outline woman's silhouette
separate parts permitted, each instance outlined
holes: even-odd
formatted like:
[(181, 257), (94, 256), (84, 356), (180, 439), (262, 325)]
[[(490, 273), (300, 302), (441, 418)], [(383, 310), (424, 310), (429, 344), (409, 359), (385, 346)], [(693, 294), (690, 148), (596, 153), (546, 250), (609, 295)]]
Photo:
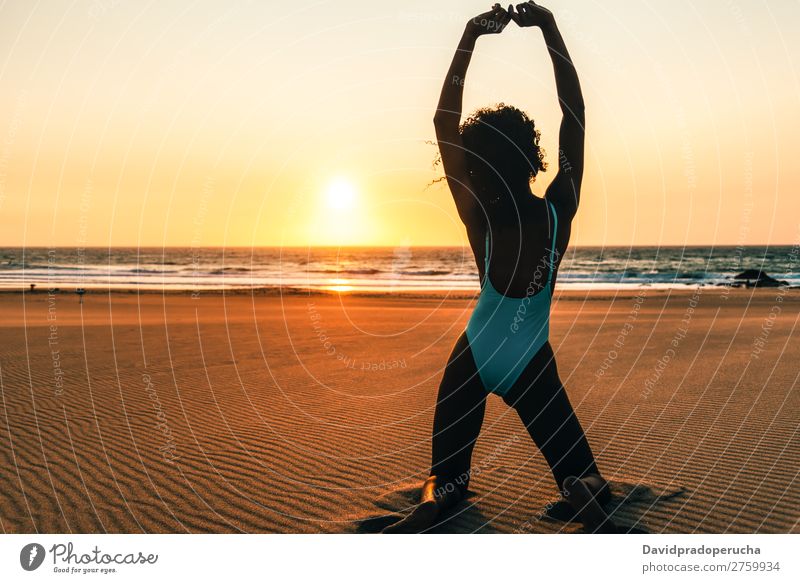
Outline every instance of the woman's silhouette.
[[(481, 294), (467, 327), (454, 346), (441, 381), (434, 418), (431, 472), (423, 487), (420, 505), (407, 517), (384, 532), (419, 532), (436, 522), (437, 518), (465, 496), (470, 476), (472, 450), (481, 428), (488, 393), (496, 393), (515, 409), (550, 466), (557, 486), (590, 532), (616, 530), (600, 506), (610, 496), (608, 485), (600, 475), (589, 445), (558, 375), (553, 351), (548, 341), (550, 301), (557, 268), (570, 239), (570, 225), (578, 207), (584, 159), (584, 103), (577, 74), (551, 12), (535, 3), (528, 2), (504, 9), (497, 3), (492, 10), (468, 22), (445, 80), (434, 121), (444, 171), (459, 215), (465, 225), (481, 278)], [(542, 31), (554, 68), (558, 95), (563, 115), (559, 135), (559, 170), (543, 198), (532, 194), (530, 184), (545, 166), (535, 124), (520, 110), (505, 105), (479, 110), (460, 125), (464, 80), (477, 39), (483, 35), (500, 33), (512, 19), (519, 27), (538, 27)]]

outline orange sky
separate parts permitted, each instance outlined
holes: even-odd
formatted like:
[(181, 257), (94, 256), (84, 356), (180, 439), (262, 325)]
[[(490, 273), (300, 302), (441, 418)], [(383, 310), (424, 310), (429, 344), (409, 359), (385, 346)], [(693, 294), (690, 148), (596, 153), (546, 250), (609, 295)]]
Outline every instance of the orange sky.
[[(459, 245), (466, 241), (445, 186), (425, 187), (433, 178), (432, 118), (442, 79), (466, 19), (492, 4), (459, 0), (389, 3), (347, 1), (306, 4), (245, 2), (150, 3), (94, 0), (83, 2), (5, 2), (0, 13), (0, 245)], [(800, 239), (800, 114), (800, 3), (789, 1), (557, 1), (551, 2), (582, 79), (587, 107), (587, 171), (573, 242), (586, 245), (792, 243)], [(552, 74), (540, 33), (511, 26), (502, 35), (480, 39), (465, 93), (466, 109), (502, 100), (522, 107), (536, 119), (552, 162), (559, 118)], [(552, 176), (547, 173), (533, 189), (541, 193)]]

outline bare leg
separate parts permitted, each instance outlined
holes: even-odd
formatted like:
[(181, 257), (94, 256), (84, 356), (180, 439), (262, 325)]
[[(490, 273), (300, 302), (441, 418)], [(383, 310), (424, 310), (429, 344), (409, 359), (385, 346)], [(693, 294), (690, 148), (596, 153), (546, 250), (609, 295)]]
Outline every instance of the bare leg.
[[(513, 388), (504, 398), (507, 404), (515, 408), (529, 433), (549, 464), (557, 486), (582, 520), (588, 520), (598, 526), (598, 509), (602, 512), (601, 505), (610, 499), (610, 491), (607, 483), (600, 474), (592, 451), (559, 377), (552, 348), (548, 342), (531, 361)], [(586, 495), (592, 500), (593, 504), (587, 507)], [(567, 487), (568, 481), (573, 488)], [(584, 516), (590, 510), (590, 515)]]
[(434, 417), (432, 444), (432, 460), (430, 476), (423, 485), (420, 504), (408, 517), (384, 530), (385, 533), (396, 533), (421, 532), (435, 523), (440, 514), (456, 505), (466, 494), (469, 482), (472, 452), (483, 422), (487, 395), (482, 384), (465, 333), (458, 338), (450, 356), (439, 389)]

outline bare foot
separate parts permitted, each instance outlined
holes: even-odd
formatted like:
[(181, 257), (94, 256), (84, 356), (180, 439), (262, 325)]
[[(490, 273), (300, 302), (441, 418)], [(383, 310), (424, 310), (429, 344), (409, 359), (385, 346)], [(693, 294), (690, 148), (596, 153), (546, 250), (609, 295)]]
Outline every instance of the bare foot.
[(594, 473), (596, 474), (589, 474), (582, 477), (581, 480), (590, 490), (592, 494), (600, 505), (603, 505), (609, 502), (611, 498), (611, 491), (608, 483), (601, 475)]
[(590, 533), (597, 533), (610, 534), (619, 532), (617, 528), (601, 506), (596, 495), (603, 492), (603, 483), (599, 482), (592, 477), (580, 479), (573, 477), (568, 477), (564, 482), (564, 497), (580, 518), (584, 525), (585, 530)]
[(441, 513), (456, 505), (463, 497), (463, 491), (457, 488), (447, 488), (436, 475), (429, 477), (422, 486), (419, 505), (407, 516), (398, 522), (383, 529), (383, 533), (387, 534), (416, 533), (424, 532), (435, 524)]
[(423, 532), (432, 526), (436, 521), (439, 515), (439, 509), (438, 504), (434, 501), (427, 501), (420, 504), (407, 516), (398, 522), (383, 529), (382, 533), (387, 534), (414, 534)]

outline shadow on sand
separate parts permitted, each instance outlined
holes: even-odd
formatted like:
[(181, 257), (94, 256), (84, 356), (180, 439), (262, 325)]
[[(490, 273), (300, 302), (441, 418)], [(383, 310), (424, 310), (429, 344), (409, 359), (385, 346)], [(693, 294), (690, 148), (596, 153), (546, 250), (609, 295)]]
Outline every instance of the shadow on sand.
[[(420, 485), (402, 487), (385, 493), (375, 500), (374, 504), (384, 512), (357, 518), (353, 522), (352, 532), (359, 533), (380, 533), (387, 527), (398, 522), (407, 516), (416, 508), (420, 495)], [(492, 528), (489, 518), (484, 515), (473, 501), (475, 495), (469, 491), (467, 496), (424, 532), (435, 533), (459, 533), (474, 532), (478, 530), (483, 533), (497, 532)]]
[[(644, 520), (648, 512), (650, 512), (658, 505), (683, 495), (687, 490), (682, 487), (660, 487), (655, 485), (637, 484), (610, 481), (611, 493), (611, 500), (602, 507), (617, 527), (621, 533), (634, 534), (646, 534), (650, 532)], [(546, 505), (538, 520), (573, 524), (578, 522), (572, 508), (565, 500), (560, 499)], [(564, 530), (564, 532), (583, 532), (582, 528), (575, 530)]]
[[(681, 496), (687, 491), (683, 488), (666, 488), (653, 485), (610, 482), (612, 498), (603, 507), (622, 533), (635, 534), (650, 533), (644, 521), (645, 516), (658, 505)], [(382, 511), (353, 519), (350, 533), (378, 533), (409, 515), (416, 507), (420, 492), (419, 484), (400, 488), (384, 493), (373, 502)], [(469, 493), (467, 497), (445, 515), (426, 531), (432, 533), (461, 533), (476, 532), (489, 533), (497, 531), (473, 501), (475, 494)], [(546, 505), (541, 514), (528, 520), (529, 527), (519, 532), (536, 532), (535, 524), (540, 521), (562, 523), (567, 526), (560, 531), (567, 533), (584, 532), (567, 501), (560, 499)]]

